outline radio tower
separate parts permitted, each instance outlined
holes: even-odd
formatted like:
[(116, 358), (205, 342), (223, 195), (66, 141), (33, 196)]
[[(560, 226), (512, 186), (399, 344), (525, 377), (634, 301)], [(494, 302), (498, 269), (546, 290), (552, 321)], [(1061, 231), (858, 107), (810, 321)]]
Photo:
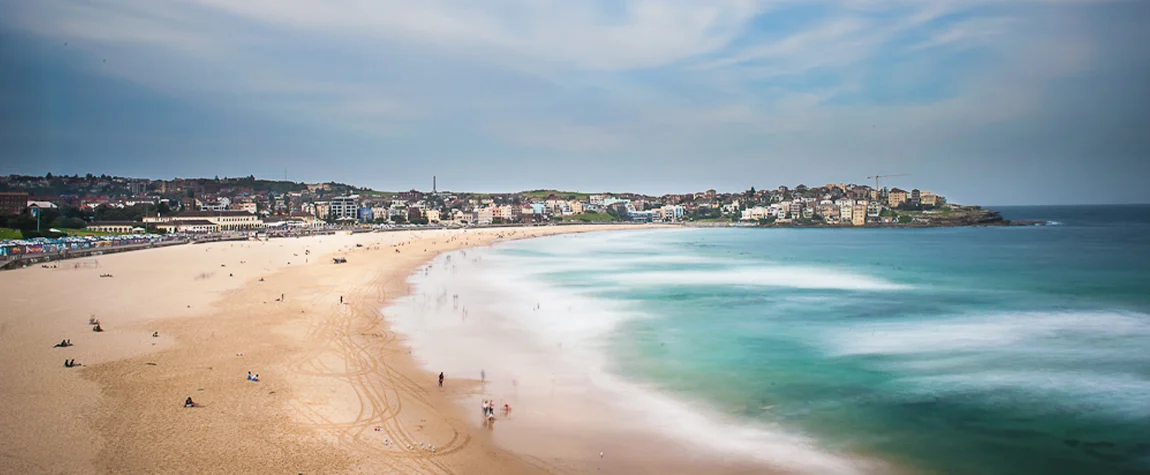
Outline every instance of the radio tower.
[(437, 194), (437, 177), (435, 176), (433, 176), (433, 194)]

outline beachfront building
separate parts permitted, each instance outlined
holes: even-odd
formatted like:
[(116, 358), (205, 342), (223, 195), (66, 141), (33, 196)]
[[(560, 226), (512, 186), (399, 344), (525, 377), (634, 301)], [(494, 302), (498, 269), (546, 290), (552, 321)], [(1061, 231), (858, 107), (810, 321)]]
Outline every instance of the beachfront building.
[(425, 217), (429, 223), (440, 223), (441, 219), (440, 211), (436, 209), (427, 209), (425, 212)]
[(243, 211), (188, 211), (172, 216), (144, 216), (143, 223), (150, 225), (155, 225), (175, 222), (204, 221), (216, 226), (218, 230), (245, 230), (261, 228), (265, 226), (259, 216)]
[(860, 200), (855, 203), (851, 212), (852, 218), (850, 223), (854, 226), (864, 226), (867, 221), (867, 216), (868, 202), (864, 200)]
[(853, 200), (847, 200), (849, 201), (839, 204), (839, 218), (841, 223), (848, 224), (853, 224), (853, 211), (854, 207)]
[(659, 209), (664, 221), (677, 222), (681, 220), (685, 214), (685, 208), (680, 205), (666, 205)]
[(653, 221), (656, 217), (656, 211), (628, 211), (628, 218), (630, 221), (637, 222), (648, 223)]
[(474, 220), (475, 224), (484, 225), (493, 223), (494, 213), (494, 209), (491, 207), (485, 207), (477, 210), (476, 212), (476, 216)]
[(313, 204), (314, 208), (314, 213), (317, 218), (323, 220), (329, 219), (330, 215), (330, 203), (326, 201), (320, 201)]
[(143, 234), (145, 230), (141, 223), (130, 221), (104, 221), (102, 222), (93, 222), (85, 226), (85, 230), (90, 231), (106, 233), (125, 234)]
[(359, 195), (350, 195), (348, 196), (333, 198), (330, 203), (330, 218), (337, 220), (354, 220), (358, 219), (359, 205)]
[(741, 220), (750, 221), (756, 221), (762, 219), (768, 219), (770, 208), (759, 206), (755, 206), (741, 211)]
[(881, 202), (877, 201), (869, 201), (867, 208), (867, 214), (868, 218), (876, 218), (880, 217), (883, 209)]
[(503, 221), (501, 222), (508, 223), (512, 222), (513, 218), (513, 206), (509, 205), (505, 205), (493, 208), (493, 219), (498, 218)]
[(265, 227), (270, 228), (309, 228), (321, 226), (322, 221), (318, 220), (315, 216), (309, 213), (300, 211), (294, 211), (284, 215), (279, 215), (264, 221)]
[(166, 233), (205, 233), (218, 232), (222, 229), (219, 225), (203, 219), (188, 219), (188, 220), (157, 222), (150, 225), (153, 228)]

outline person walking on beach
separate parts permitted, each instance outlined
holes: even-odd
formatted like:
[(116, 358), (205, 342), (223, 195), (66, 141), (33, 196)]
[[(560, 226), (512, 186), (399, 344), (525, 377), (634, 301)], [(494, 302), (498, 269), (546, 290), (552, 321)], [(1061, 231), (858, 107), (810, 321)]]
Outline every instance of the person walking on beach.
[(344, 300), (342, 294), (340, 297), (340, 304), (344, 304), (343, 303)]
[(443, 372), (440, 372), (438, 378), (438, 385), (439, 387), (443, 387), (444, 377), (445, 377)]
[(481, 382), (485, 382), (485, 370), (481, 369)]

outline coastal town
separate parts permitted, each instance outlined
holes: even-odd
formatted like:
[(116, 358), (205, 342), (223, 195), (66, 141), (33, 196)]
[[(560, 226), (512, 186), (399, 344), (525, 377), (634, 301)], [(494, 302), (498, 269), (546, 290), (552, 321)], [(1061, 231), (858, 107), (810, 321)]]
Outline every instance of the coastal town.
[(391, 228), (606, 223), (669, 223), (690, 226), (803, 227), (905, 227), (995, 225), (1011, 224), (994, 211), (948, 203), (944, 196), (925, 190), (853, 184), (800, 185), (726, 193), (709, 190), (694, 193), (651, 196), (634, 193), (585, 193), (544, 190), (509, 193), (475, 193), (439, 191), (435, 176), (430, 191), (385, 192), (339, 183), (303, 183), (257, 179), (253, 177), (155, 180), (98, 175), (46, 176), (9, 175), (0, 180), (0, 257), (48, 249), (77, 249), (99, 240), (101, 245), (140, 244), (139, 235), (155, 236), (151, 241), (204, 238), (221, 234), (304, 233), (335, 229), (373, 230)]
[(106, 176), (13, 176), (0, 177), (0, 213), (14, 222), (13, 216), (39, 217), (41, 230), (66, 228), (115, 233), (150, 232), (209, 232), (284, 227), (313, 227), (329, 225), (427, 225), (450, 226), (562, 222), (719, 223), (751, 225), (814, 225), (859, 226), (930, 223), (932, 216), (940, 218), (971, 207), (948, 204), (944, 197), (929, 191), (850, 184), (802, 185), (726, 193), (709, 190), (694, 193), (651, 196), (633, 193), (583, 193), (543, 190), (509, 193), (474, 193), (438, 191), (433, 177), (431, 191), (382, 192), (338, 183), (300, 183), (239, 178), (153, 180)]

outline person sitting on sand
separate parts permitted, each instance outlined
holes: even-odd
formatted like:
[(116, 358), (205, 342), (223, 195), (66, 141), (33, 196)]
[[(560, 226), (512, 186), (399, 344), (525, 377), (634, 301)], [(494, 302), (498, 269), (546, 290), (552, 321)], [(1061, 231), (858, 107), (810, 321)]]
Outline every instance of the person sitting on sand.
[(55, 347), (65, 347), (67, 346), (67, 342), (66, 340), (62, 340), (62, 341), (54, 346)]
[(253, 377), (251, 371), (247, 372), (247, 380), (251, 381)]
[(257, 374), (255, 374), (251, 379), (252, 382), (259, 382), (259, 375)]
[(153, 337), (158, 337), (158, 332), (153, 332), (152, 338)]
[(503, 407), (503, 414), (506, 418), (511, 410), (511, 409), (509, 405), (505, 403)]
[(94, 332), (102, 332), (104, 331), (100, 325), (98, 323), (93, 329)]
[(184, 405), (185, 408), (191, 408), (196, 407), (196, 402), (195, 404), (190, 396), (186, 398)]
[(64, 367), (71, 367), (71, 363), (70, 360), (66, 359), (64, 365)]

